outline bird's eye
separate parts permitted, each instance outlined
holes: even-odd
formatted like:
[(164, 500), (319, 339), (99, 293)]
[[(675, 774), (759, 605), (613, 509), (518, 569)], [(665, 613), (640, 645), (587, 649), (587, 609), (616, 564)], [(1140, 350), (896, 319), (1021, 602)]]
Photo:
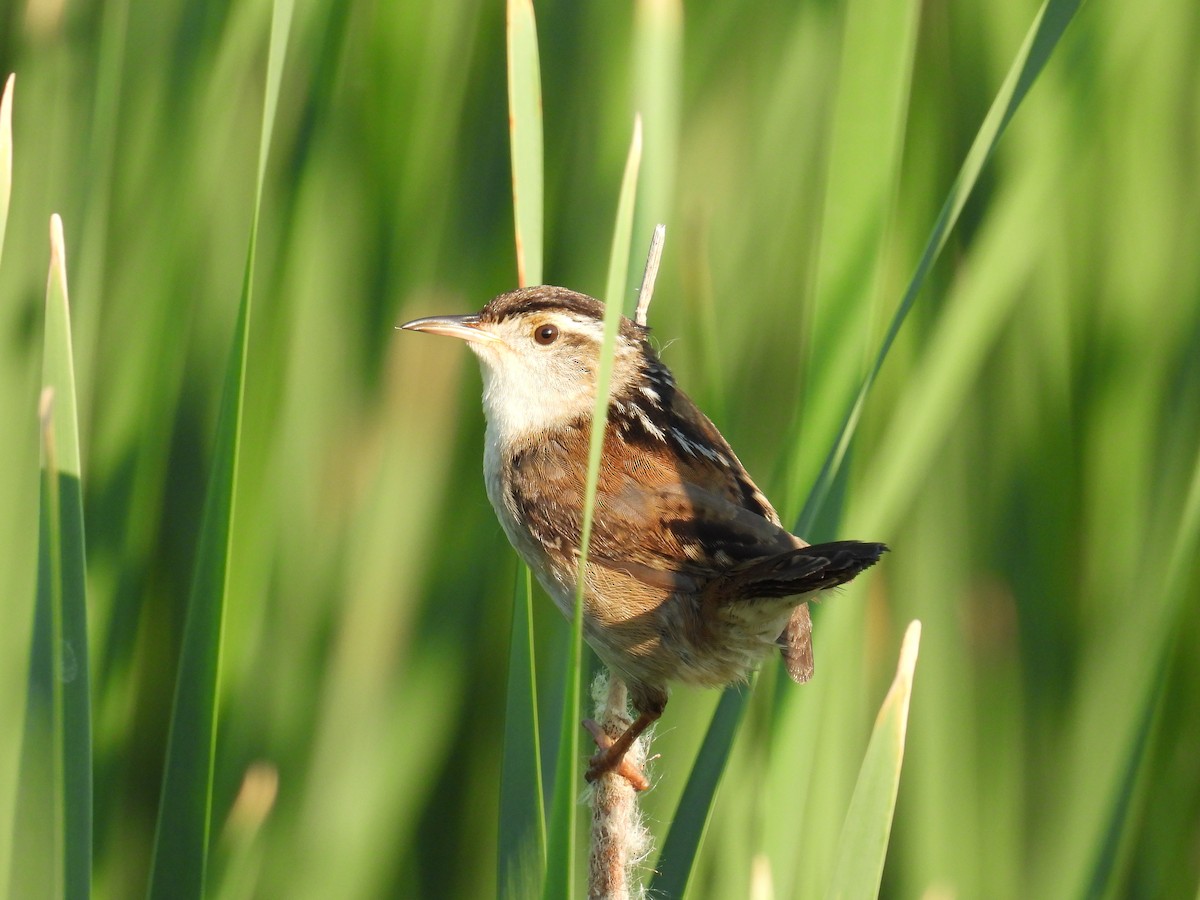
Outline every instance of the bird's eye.
[(534, 334), (534, 338), (537, 343), (541, 345), (548, 345), (554, 342), (557, 338), (559, 334), (559, 330), (555, 325), (549, 324), (543, 324), (535, 329)]

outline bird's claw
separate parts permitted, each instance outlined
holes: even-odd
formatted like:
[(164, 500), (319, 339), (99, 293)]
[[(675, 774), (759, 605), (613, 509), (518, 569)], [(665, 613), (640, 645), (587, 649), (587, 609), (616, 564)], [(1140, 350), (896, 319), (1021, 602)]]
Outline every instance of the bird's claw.
[(585, 778), (590, 784), (596, 781), (604, 774), (613, 773), (624, 777), (636, 791), (646, 791), (650, 784), (643, 770), (628, 759), (626, 751), (617, 745), (615, 739), (608, 734), (599, 723), (591, 719), (585, 719), (582, 724), (592, 736), (598, 748), (598, 752), (591, 757)]

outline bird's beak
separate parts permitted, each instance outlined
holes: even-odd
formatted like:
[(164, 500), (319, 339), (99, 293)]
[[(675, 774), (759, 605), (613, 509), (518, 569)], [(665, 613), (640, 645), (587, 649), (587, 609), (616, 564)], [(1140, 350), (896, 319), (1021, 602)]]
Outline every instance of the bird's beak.
[(479, 315), (436, 316), (416, 319), (398, 326), (403, 329), (455, 337), (474, 343), (501, 342), (500, 338), (483, 327)]

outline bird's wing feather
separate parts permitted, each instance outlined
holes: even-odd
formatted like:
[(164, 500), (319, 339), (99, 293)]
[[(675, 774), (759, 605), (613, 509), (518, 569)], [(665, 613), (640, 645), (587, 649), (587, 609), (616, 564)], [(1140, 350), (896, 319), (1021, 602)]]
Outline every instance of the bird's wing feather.
[[(607, 425), (589, 559), (616, 577), (630, 577), (663, 599), (682, 592), (699, 598), (732, 567), (786, 553), (806, 544), (780, 526), (778, 516), (716, 428), (670, 380), (658, 384), (659, 406), (651, 410), (630, 401), (623, 409), (615, 403)], [(581, 421), (576, 427), (557, 430), (553, 436), (514, 454), (513, 468), (527, 470), (509, 483), (522, 486), (512, 499), (522, 520), (543, 545), (564, 550), (579, 547), (591, 421)], [(778, 640), (788, 673), (796, 682), (808, 681), (814, 671), (808, 603), (797, 605)]]
[[(634, 441), (619, 433), (621, 423), (610, 420), (599, 483), (589, 558), (600, 564), (624, 569), (643, 583), (666, 586), (685, 579), (697, 589), (732, 566), (785, 552), (805, 545), (777, 524), (777, 517), (712, 424), (692, 407), (692, 416), (673, 417), (676, 433), (668, 440)], [(524, 520), (544, 544), (560, 547), (578, 546), (581, 527), (588, 425), (582, 421), (578, 427), (560, 430), (552, 438), (518, 453), (514, 464), (525, 471), (520, 480), (523, 496), (517, 499)], [(675, 399), (691, 403), (680, 391)]]

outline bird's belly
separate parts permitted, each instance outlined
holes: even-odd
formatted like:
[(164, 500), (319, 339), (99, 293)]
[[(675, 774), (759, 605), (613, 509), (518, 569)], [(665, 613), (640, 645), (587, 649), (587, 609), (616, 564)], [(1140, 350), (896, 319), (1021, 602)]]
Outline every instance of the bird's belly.
[(610, 625), (597, 627), (594, 619), (585, 616), (585, 637), (604, 663), (628, 682), (662, 685), (678, 683), (707, 687), (721, 687), (746, 680), (772, 652), (779, 649), (778, 639), (786, 623), (786, 618), (771, 632), (752, 633), (733, 629), (714, 635), (701, 646), (690, 640), (671, 633), (648, 635), (639, 640), (630, 640), (628, 635)]
[[(675, 682), (715, 688), (746, 680), (772, 651), (779, 651), (779, 640), (795, 604), (774, 601), (755, 608), (735, 607), (702, 610), (702, 603), (694, 594), (664, 591), (651, 603), (644, 583), (633, 593), (641, 603), (624, 602), (623, 577), (609, 569), (589, 567), (587, 593), (585, 597), (585, 637), (601, 659), (626, 680), (660, 685)], [(573, 591), (567, 599), (564, 612), (572, 610)], [(593, 601), (598, 592), (607, 598), (601, 605)]]
[[(710, 621), (707, 638), (702, 648), (685, 647), (674, 651), (679, 661), (673, 680), (683, 683), (709, 687), (720, 687), (744, 681), (755, 671), (770, 654), (779, 650), (779, 640), (790, 615), (790, 609), (781, 614), (759, 615), (748, 621), (745, 617), (726, 613), (718, 616), (716, 622)], [(663, 648), (668, 652), (672, 652), (671, 648)]]

